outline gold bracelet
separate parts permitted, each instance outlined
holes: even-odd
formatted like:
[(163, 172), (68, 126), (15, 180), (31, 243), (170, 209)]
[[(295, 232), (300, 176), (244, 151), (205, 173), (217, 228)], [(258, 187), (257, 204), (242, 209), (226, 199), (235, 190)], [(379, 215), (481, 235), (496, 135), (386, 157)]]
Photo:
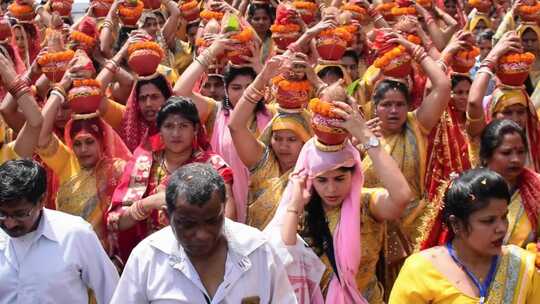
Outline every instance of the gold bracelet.
[(299, 211), (297, 209), (291, 208), (287, 208), (286, 211), (291, 213), (295, 213), (298, 217), (299, 214)]
[(483, 115), (477, 118), (471, 118), (468, 111), (466, 111), (466, 120), (470, 122), (477, 122), (482, 121), (484, 120), (484, 116)]

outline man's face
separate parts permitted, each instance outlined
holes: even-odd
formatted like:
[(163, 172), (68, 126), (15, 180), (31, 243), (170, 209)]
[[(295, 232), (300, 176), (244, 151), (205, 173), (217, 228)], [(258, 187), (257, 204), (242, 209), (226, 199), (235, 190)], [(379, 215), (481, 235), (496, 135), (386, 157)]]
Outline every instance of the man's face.
[(209, 200), (201, 206), (196, 205), (192, 205), (186, 201), (184, 197), (178, 197), (176, 203), (176, 207), (173, 213), (169, 214), (170, 224), (175, 234), (178, 241), (185, 251), (188, 256), (200, 258), (211, 255), (215, 249), (219, 244), (223, 237), (222, 229), (224, 221), (224, 203), (220, 198), (217, 192), (214, 192)]
[(11, 237), (20, 237), (34, 230), (40, 217), (41, 211), (43, 206), (42, 202), (34, 205), (25, 199), (23, 199), (18, 202), (11, 202), (8, 204), (0, 205), (0, 218), (6, 216), (6, 219), (0, 219), (0, 227)]

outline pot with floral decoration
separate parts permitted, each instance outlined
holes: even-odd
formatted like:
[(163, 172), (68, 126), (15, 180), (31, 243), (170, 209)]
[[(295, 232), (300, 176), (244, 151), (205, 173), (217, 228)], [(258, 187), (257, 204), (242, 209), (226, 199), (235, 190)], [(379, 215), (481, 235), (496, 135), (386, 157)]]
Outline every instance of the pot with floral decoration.
[(143, 12), (144, 7), (144, 3), (139, 0), (127, 0), (123, 2), (118, 6), (118, 14), (124, 26), (135, 27), (139, 19)]
[(476, 57), (480, 54), (480, 50), (477, 46), (472, 46), (465, 50), (461, 50), (456, 53), (453, 57), (452, 64), (451, 63), (452, 70), (458, 73), (469, 73), (470, 69), (474, 66), (476, 61)]
[(254, 31), (248, 26), (242, 25), (239, 18), (235, 14), (226, 13), (222, 20), (221, 26), (223, 33), (237, 33), (229, 37), (235, 44), (235, 49), (226, 51), (226, 56), (231, 63), (235, 65), (242, 65), (248, 63), (243, 57), (249, 57), (253, 56), (253, 55), (250, 49), (250, 45), (253, 45)]
[(212, 19), (214, 19), (218, 21), (221, 21), (225, 14), (224, 12), (220, 11), (218, 6), (219, 2), (209, 1), (208, 1), (205, 6), (204, 10), (200, 13), (200, 17), (202, 21), (207, 22)]
[(56, 83), (61, 80), (66, 70), (68, 69), (70, 61), (73, 59), (75, 52), (71, 50), (65, 49), (62, 40), (62, 34), (58, 31), (54, 31), (49, 34), (50, 35), (47, 41), (48, 45), (47, 51), (48, 52), (37, 58), (37, 62), (42, 71), (51, 82)]
[(1, 43), (8, 40), (12, 35), (11, 28), (9, 21), (4, 15), (0, 15), (0, 43)]
[(492, 1), (490, 0), (468, 0), (468, 4), (473, 8), (476, 8), (479, 12), (484, 13), (488, 13), (491, 8), (493, 5)]
[(317, 50), (319, 55), (323, 60), (336, 61), (340, 60), (343, 56), (345, 52), (349, 42), (353, 40), (352, 34), (347, 31), (346, 28), (340, 27), (336, 27), (338, 28), (323, 30), (318, 36), (316, 44)]
[(387, 43), (388, 37), (383, 31), (378, 31), (376, 35), (374, 46), (377, 51), (378, 57), (373, 64), (376, 68), (380, 68), (385, 75), (396, 78), (403, 78), (410, 74), (412, 70), (412, 58), (403, 45)]
[(340, 147), (345, 141), (349, 135), (345, 129), (335, 126), (344, 120), (334, 113), (335, 107), (332, 102), (336, 101), (347, 102), (348, 97), (345, 91), (341, 86), (340, 83), (335, 83), (323, 91), (321, 97), (310, 100), (309, 105), (309, 109), (313, 114), (311, 122), (312, 127), (318, 142), (324, 146), (326, 150), (340, 149)]
[(100, 104), (103, 97), (101, 90), (101, 85), (98, 80), (89, 78), (90, 79), (77, 79), (73, 80), (72, 88), (68, 91), (68, 103), (73, 112), (77, 114), (84, 114), (95, 113), (98, 109)]
[(517, 7), (517, 14), (523, 21), (532, 22), (537, 22), (540, 11), (540, 1), (531, 0), (529, 4), (527, 4), (521, 5)]
[(142, 0), (144, 4), (144, 9), (147, 10), (156, 10), (160, 8), (161, 6), (161, 0)]
[(11, 15), (12, 16), (18, 20), (24, 22), (29, 22), (33, 20), (35, 18), (36, 14), (33, 7), (30, 5), (21, 0), (14, 0), (13, 3), (8, 6), (8, 9)]
[(309, 96), (311, 89), (311, 85), (309, 81), (305, 79), (296, 79), (287, 74), (277, 76), (272, 79), (274, 97), (280, 108), (289, 111), (299, 112), (306, 106), (309, 101)]
[(396, 6), (391, 9), (391, 12), (394, 17), (404, 16), (405, 15), (410, 15), (415, 16), (417, 13), (416, 9), (413, 5), (413, 2), (409, 0), (397, 0), (396, 2)]
[(92, 0), (91, 3), (92, 3), (92, 7), (93, 13), (96, 18), (101, 18), (106, 17), (112, 5), (113, 1), (114, 0)]
[(375, 10), (383, 16), (385, 20), (390, 21), (391, 21), (394, 19), (394, 15), (392, 13), (392, 9), (398, 5), (394, 2), (385, 2), (387, 3), (382, 3), (376, 6)]
[(295, 15), (296, 15), (295, 8), (289, 3), (281, 3), (278, 7), (276, 11), (276, 17), (274, 23), (270, 29), (272, 33), (272, 38), (278, 49), (282, 50), (286, 50), (289, 45), (297, 40), (301, 36), (302, 32), (302, 27), (294, 21)]
[(498, 62), (498, 66), (496, 74), (499, 79), (503, 84), (511, 86), (519, 86), (523, 85), (529, 74), (531, 67), (535, 60), (535, 55), (529, 52), (523, 53), (518, 53), (510, 52), (500, 58)]
[(86, 51), (90, 51), (96, 44), (98, 33), (96, 24), (93, 18), (86, 16), (79, 24), (75, 30), (70, 33), (70, 49), (81, 49)]
[(143, 77), (151, 75), (156, 72), (158, 66), (162, 60), (164, 56), (164, 52), (158, 43), (154, 42), (151, 37), (147, 37), (147, 39), (143, 41), (139, 41), (131, 43), (128, 47), (128, 64), (131, 70), (132, 70), (138, 75)]
[(195, 0), (186, 0), (188, 1), (184, 1), (180, 2), (179, 7), (181, 13), (183, 17), (188, 23), (196, 20), (200, 18), (200, 12), (199, 3)]
[(416, 3), (427, 9), (432, 7), (432, 0), (416, 0)]
[(362, 22), (367, 19), (368, 14), (366, 9), (362, 4), (361, 6), (361, 2), (355, 1), (348, 1), (348, 2), (342, 5), (341, 10), (344, 12), (349, 12), (352, 14), (352, 18), (358, 22)]
[(295, 0), (294, 2), (293, 0), (293, 5), (296, 9), (299, 14), (306, 25), (309, 25), (314, 22), (317, 15), (318, 7), (318, 6), (315, 2), (309, 1), (303, 1)]
[(61, 17), (68, 17), (72, 14), (71, 13), (73, 2), (73, 0), (52, 0), (51, 4), (51, 8), (53, 12), (57, 12)]

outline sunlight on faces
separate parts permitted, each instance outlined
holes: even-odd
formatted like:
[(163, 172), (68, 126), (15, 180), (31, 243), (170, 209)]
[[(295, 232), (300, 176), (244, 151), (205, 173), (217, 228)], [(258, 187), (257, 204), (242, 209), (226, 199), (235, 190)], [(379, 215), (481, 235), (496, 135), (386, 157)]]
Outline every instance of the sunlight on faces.
[(454, 107), (460, 112), (464, 113), (466, 111), (467, 103), (469, 92), (471, 85), (470, 81), (465, 80), (461, 80), (452, 90), (451, 95), (451, 102)]
[(179, 243), (181, 244), (188, 256), (204, 257), (210, 255), (218, 245), (223, 236), (223, 231), (225, 203), (221, 200), (217, 191), (214, 191), (209, 201), (200, 206), (189, 204), (182, 195), (177, 198), (174, 212), (169, 215), (171, 226)]
[(90, 169), (95, 167), (98, 162), (101, 158), (102, 152), (102, 148), (100, 142), (96, 137), (91, 134), (87, 132), (82, 131), (82, 132), (77, 133), (73, 139), (73, 146), (72, 148), (81, 166), (86, 169)]
[(340, 168), (324, 172), (313, 179), (313, 186), (315, 190), (321, 198), (323, 203), (323, 207), (332, 208), (340, 206), (348, 195), (351, 190), (352, 182), (352, 171)]
[[(35, 227), (40, 216), (40, 212), (43, 206), (43, 201), (39, 202), (35, 206), (25, 199), (22, 199), (16, 203), (5, 204), (0, 206), (0, 212), (1, 214), (10, 216), (4, 220), (0, 220), (0, 228), (11, 237), (20, 237), (32, 231)], [(23, 219), (13, 219), (11, 216), (15, 217), (20, 217)]]
[(476, 211), (470, 215), (466, 224), (454, 217), (454, 230), (459, 238), (470, 248), (479, 255), (488, 256), (493, 256), (501, 253), (501, 247), (503, 240), (508, 228), (508, 221), (507, 217), (508, 209), (508, 203), (505, 199), (491, 198), (488, 205), (484, 208)]
[(294, 167), (304, 143), (300, 139), (293, 131), (289, 130), (276, 130), (278, 131), (273, 131), (271, 139), (271, 147), (277, 158), (281, 166), (285, 170), (287, 170)]
[(404, 95), (399, 90), (389, 89), (385, 94), (382, 100), (377, 104), (376, 109), (376, 115), (380, 118), (381, 122), (381, 127), (383, 131), (392, 134), (400, 132), (407, 119), (408, 105), (407, 101)]
[(182, 153), (188, 149), (192, 149), (192, 145), (194, 140), (196, 136), (196, 126), (190, 121), (179, 114), (170, 114), (163, 122), (160, 129), (160, 133), (164, 143), (166, 149), (174, 153)]
[(141, 86), (139, 91), (138, 98), (138, 103), (142, 116), (146, 122), (151, 123), (155, 123), (157, 116), (157, 114), (165, 102), (166, 100), (163, 94), (155, 84), (148, 83)]
[(254, 79), (250, 76), (246, 75), (238, 75), (229, 83), (227, 89), (227, 93), (229, 100), (233, 106), (234, 107), (237, 103), (248, 86), (252, 83)]
[(518, 132), (505, 134), (501, 143), (494, 151), (492, 156), (487, 162), (487, 167), (503, 176), (508, 182), (516, 182), (524, 167), (527, 154), (527, 150), (523, 141)]

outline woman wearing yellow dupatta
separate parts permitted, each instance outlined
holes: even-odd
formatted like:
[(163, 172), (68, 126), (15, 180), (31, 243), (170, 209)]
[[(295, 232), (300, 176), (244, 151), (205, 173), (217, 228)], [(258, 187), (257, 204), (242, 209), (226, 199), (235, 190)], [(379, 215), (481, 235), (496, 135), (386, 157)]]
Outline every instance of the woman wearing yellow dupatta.
[[(425, 52), (422, 48), (393, 33), (389, 43), (400, 43), (410, 54), (416, 54), (415, 59), (422, 67), (432, 84), (432, 90), (424, 99), (420, 106), (414, 112), (409, 112), (410, 93), (406, 85), (394, 80), (382, 80), (376, 85), (373, 98), (375, 114), (380, 118), (383, 137), (382, 144), (385, 149), (396, 161), (407, 180), (415, 198), (409, 205), (400, 221), (387, 224), (384, 245), (384, 259), (385, 271), (379, 278), (389, 291), (403, 261), (411, 252), (418, 232), (419, 220), (426, 204), (424, 197), (424, 180), (427, 156), (426, 151), (427, 145), (426, 140), (429, 133), (437, 124), (441, 115), (448, 105), (450, 92), (450, 81), (442, 70)], [(365, 171), (365, 187), (382, 187), (380, 180), (375, 172), (371, 158), (367, 157), (362, 161), (362, 166)]]
[(445, 222), (453, 234), (444, 245), (424, 250), (409, 257), (406, 261), (396, 281), (388, 303), (443, 304), (457, 303), (464, 304), (482, 303), (497, 304), (525, 304), (540, 303), (540, 275), (535, 266), (535, 254), (513, 245), (503, 246), (503, 240), (508, 228), (506, 217), (510, 195), (506, 182), (500, 175), (487, 169), (482, 168), (468, 171), (453, 181), (446, 191), (442, 205), (442, 213)]
[(287, 184), (289, 175), (297, 160), (300, 151), (303, 145), (313, 134), (309, 122), (311, 117), (302, 107), (295, 112), (282, 110), (278, 107), (278, 112), (273, 118), (258, 139), (248, 128), (249, 115), (257, 105), (252, 102), (252, 93), (256, 91), (263, 91), (267, 83), (280, 72), (284, 57), (276, 56), (270, 59), (256, 79), (246, 90), (239, 101), (229, 123), (232, 139), (241, 160), (250, 171), (248, 200), (246, 214), (246, 224), (263, 230), (273, 217), (284, 189)]

